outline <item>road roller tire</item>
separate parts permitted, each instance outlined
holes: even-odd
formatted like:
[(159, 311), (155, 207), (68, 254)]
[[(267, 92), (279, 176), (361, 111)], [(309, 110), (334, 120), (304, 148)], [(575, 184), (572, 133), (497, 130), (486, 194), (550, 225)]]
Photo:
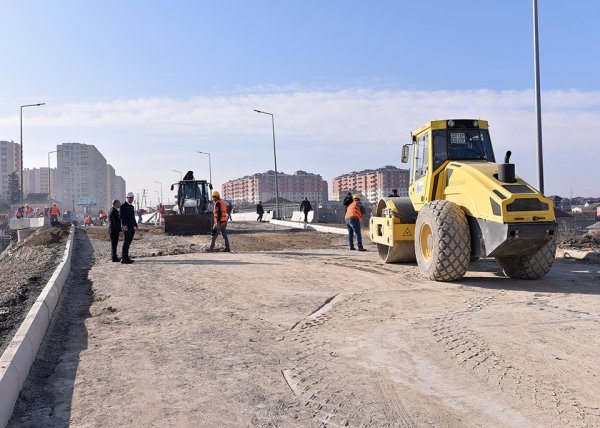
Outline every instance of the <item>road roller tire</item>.
[(441, 281), (452, 281), (462, 278), (466, 272), (469, 265), (471, 249), (470, 232), (466, 216), (459, 206), (451, 202), (443, 200), (436, 200), (425, 205), (418, 214), (415, 229), (415, 255), (419, 267), (426, 277), (432, 280)]
[(377, 244), (377, 248), (380, 259), (384, 263), (407, 263), (416, 262), (414, 241), (396, 241), (392, 247), (382, 244)]
[(552, 239), (534, 253), (526, 255), (507, 257), (496, 257), (497, 264), (503, 269), (506, 276), (515, 279), (521, 279), (534, 280), (543, 277), (551, 268), (555, 258), (556, 250), (556, 240)]

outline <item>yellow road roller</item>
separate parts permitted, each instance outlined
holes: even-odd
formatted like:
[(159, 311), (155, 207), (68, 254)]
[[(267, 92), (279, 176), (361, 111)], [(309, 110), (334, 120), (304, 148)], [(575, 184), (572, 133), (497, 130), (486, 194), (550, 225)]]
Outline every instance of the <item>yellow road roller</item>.
[(377, 246), (380, 259), (386, 263), (416, 262), (425, 276), (435, 281), (453, 281), (464, 276), (471, 262), (483, 257), (493, 257), (508, 277), (518, 279), (539, 279), (549, 271), (555, 258), (557, 226), (552, 202), (532, 186), (515, 175), (515, 165), (510, 162), (510, 151), (506, 153), (503, 163), (496, 163), (487, 121), (478, 119), (434, 120), (411, 133), (413, 143), (402, 146), (402, 162), (406, 164), (411, 156), (409, 197), (388, 198), (380, 200), (370, 221), (370, 238)]

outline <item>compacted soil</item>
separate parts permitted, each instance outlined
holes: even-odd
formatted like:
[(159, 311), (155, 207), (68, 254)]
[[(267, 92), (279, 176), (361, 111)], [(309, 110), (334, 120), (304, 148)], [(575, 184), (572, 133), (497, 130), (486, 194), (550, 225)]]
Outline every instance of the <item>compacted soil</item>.
[(344, 236), (300, 231), (248, 223), (231, 226), (232, 253), (204, 253), (209, 237), (166, 237), (148, 229), (132, 246), (135, 263), (127, 266), (109, 262), (108, 240), (92, 229), (78, 230), (74, 266), (51, 326), (8, 426), (162, 427), (167, 426), (516, 426), (600, 426), (600, 334), (600, 265), (572, 260), (557, 260), (549, 274), (539, 281), (517, 281), (504, 278), (493, 260), (478, 260), (462, 280), (450, 283), (436, 283), (423, 278), (416, 265), (380, 265), (373, 245), (364, 253), (347, 251)]

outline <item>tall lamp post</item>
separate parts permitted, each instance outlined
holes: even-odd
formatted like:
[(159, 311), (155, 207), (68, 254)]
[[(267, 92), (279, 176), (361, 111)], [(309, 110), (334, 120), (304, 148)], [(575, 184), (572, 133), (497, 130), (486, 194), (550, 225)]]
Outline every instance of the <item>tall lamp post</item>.
[[(51, 179), (50, 160), (50, 154), (52, 153), (56, 153), (63, 152), (60, 150), (54, 150), (56, 151), (52, 151), (48, 152), (48, 195), (49, 205), (52, 201), (51, 196)], [(58, 158), (58, 153), (57, 156)]]
[(155, 181), (155, 183), (160, 184), (160, 190), (161, 188), (160, 195), (160, 202), (158, 203), (162, 203), (163, 199), (163, 189), (162, 182)]
[(183, 177), (182, 172), (183, 171), (175, 170), (173, 169), (172, 171), (180, 174), (180, 181), (181, 181)]
[(534, 37), (534, 72), (536, 107), (537, 138), (538, 142), (537, 150), (538, 160), (538, 183), (539, 191), (544, 194), (543, 156), (542, 147), (542, 130), (541, 107), (540, 82), (539, 55), (538, 20), (538, 15), (537, 0), (533, 0), (533, 15)]
[(269, 115), (271, 116), (272, 122), (273, 146), (274, 157), (275, 173), (276, 200), (276, 218), (280, 218), (279, 196), (278, 177), (277, 165), (276, 156), (275, 133), (274, 122), (274, 115), (268, 112), (257, 110), (253, 110), (258, 113)]
[(45, 103), (38, 103), (34, 104), (22, 105), (20, 107), (20, 148), (21, 172), (20, 201), (22, 205), (24, 197), (23, 188), (23, 173), (24, 175), (23, 166), (23, 127), (22, 123), (23, 117), (23, 108), (29, 107), (40, 106), (45, 105)]
[(212, 186), (212, 178), (211, 161), (211, 157), (210, 153), (206, 152), (198, 151), (196, 152), (200, 154), (204, 154), (208, 155), (209, 161), (209, 182)]

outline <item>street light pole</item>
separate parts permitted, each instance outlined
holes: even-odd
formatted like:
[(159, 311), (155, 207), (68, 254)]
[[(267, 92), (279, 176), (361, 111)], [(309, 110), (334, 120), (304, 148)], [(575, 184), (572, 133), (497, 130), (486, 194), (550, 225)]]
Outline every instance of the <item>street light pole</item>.
[(197, 153), (204, 154), (208, 155), (209, 159), (209, 182), (212, 186), (212, 176), (211, 161), (211, 157), (210, 153), (199, 151), (197, 151)]
[[(50, 155), (52, 153), (58, 153), (62, 151), (60, 150), (54, 150), (56, 151), (52, 151), (48, 152), (48, 195), (49, 205), (51, 202), (51, 184)], [(57, 162), (58, 160), (58, 154), (57, 156)]]
[(160, 203), (162, 203), (163, 199), (163, 187), (161, 182), (155, 181), (155, 183), (160, 184), (160, 190), (161, 188), (160, 197)]
[(24, 170), (23, 161), (23, 128), (22, 124), (23, 112), (23, 108), (28, 107), (41, 106), (46, 104), (44, 103), (38, 103), (34, 104), (22, 105), (20, 107), (20, 149), (21, 171), (20, 202), (22, 206), (24, 198), (23, 187), (23, 177), (24, 173), (23, 168)]
[(182, 181), (182, 176), (183, 178), (182, 171), (172, 169), (174, 170), (171, 171), (176, 172), (180, 174), (180, 181)]
[(539, 57), (538, 19), (538, 15), (537, 0), (533, 0), (534, 51), (534, 62), (536, 110), (537, 134), (538, 146), (537, 144), (538, 166), (538, 184), (539, 190), (543, 195), (544, 193), (543, 155), (542, 148), (542, 129), (541, 106), (540, 80)]
[(276, 199), (276, 218), (280, 218), (279, 196), (278, 177), (277, 165), (276, 154), (275, 133), (274, 120), (274, 114), (258, 110), (253, 110), (258, 113), (270, 115), (272, 120), (273, 147), (274, 156), (275, 174)]

